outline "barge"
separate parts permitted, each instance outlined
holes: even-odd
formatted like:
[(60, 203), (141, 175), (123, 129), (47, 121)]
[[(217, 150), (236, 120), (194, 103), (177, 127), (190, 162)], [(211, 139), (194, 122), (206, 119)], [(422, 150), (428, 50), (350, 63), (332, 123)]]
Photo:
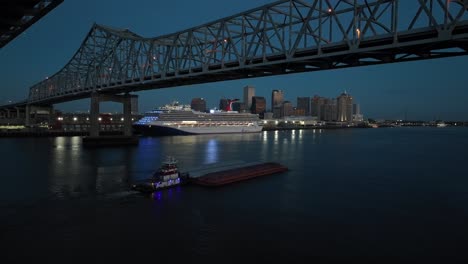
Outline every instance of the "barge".
[(199, 185), (203, 186), (214, 187), (221, 186), (233, 183), (273, 174), (287, 171), (289, 169), (287, 167), (275, 162), (264, 162), (260, 163), (252, 163), (246, 164), (242, 166), (237, 166), (233, 168), (225, 168), (205, 174), (201, 176), (197, 177), (189, 177), (190, 182)]
[(255, 162), (247, 163), (243, 161), (232, 161), (209, 164), (199, 167), (191, 169), (187, 172), (180, 172), (177, 165), (177, 161), (170, 156), (155, 173), (148, 179), (132, 185), (133, 189), (138, 191), (147, 193), (156, 191), (160, 189), (172, 187), (183, 184), (192, 184), (212, 187), (221, 186), (254, 178), (287, 171), (287, 167), (275, 162)]

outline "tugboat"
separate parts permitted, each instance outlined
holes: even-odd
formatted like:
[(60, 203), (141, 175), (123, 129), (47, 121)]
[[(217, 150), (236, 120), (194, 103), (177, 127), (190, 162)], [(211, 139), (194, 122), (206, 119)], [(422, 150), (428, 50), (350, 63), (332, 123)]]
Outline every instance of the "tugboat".
[(177, 164), (177, 160), (173, 157), (169, 156), (162, 164), (160, 168), (155, 172), (153, 174), (151, 178), (145, 181), (138, 183), (132, 185), (132, 189), (142, 192), (153, 192), (162, 189), (179, 185), (183, 183), (187, 179), (188, 175), (183, 173), (179, 172)]

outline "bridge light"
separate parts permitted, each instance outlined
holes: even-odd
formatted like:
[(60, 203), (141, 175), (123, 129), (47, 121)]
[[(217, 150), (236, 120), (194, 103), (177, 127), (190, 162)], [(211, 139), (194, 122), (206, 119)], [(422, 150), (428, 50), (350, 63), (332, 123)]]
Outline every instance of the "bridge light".
[(357, 37), (359, 40), (360, 36), (361, 33), (359, 28), (356, 29)]
[(226, 43), (229, 41), (226, 39), (223, 40), (225, 44)]
[(99, 116), (98, 121), (101, 121), (103, 119), (100, 117)]
[(77, 121), (77, 117), (73, 117), (73, 121)]
[(124, 121), (124, 118), (121, 118), (121, 121)]
[(328, 13), (331, 13), (332, 11), (332, 9), (330, 7), (328, 10)]

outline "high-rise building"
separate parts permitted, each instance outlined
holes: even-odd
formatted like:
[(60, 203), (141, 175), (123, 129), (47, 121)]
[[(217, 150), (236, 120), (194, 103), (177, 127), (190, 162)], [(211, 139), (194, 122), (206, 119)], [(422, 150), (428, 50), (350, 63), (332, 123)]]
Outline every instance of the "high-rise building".
[(251, 109), (252, 105), (252, 97), (255, 96), (255, 87), (249, 85), (244, 87), (244, 102), (247, 108), (247, 109)]
[(316, 116), (318, 120), (325, 120), (320, 117), (322, 117), (321, 110), (323, 107), (325, 98), (315, 95), (311, 100), (311, 109), (310, 107), (311, 112), (311, 116)]
[(264, 97), (259, 96), (255, 96), (253, 97), (252, 98), (252, 102), (251, 113), (255, 114), (259, 114), (259, 116), (263, 118), (263, 115), (266, 111), (266, 101)]
[(361, 122), (364, 120), (363, 115), (361, 113), (360, 109), (360, 105), (358, 104), (353, 104), (353, 114), (352, 121)]
[(284, 98), (284, 94), (282, 90), (273, 90), (272, 93), (272, 100), (271, 109), (273, 109), (277, 106), (281, 106), (283, 102)]
[(291, 102), (289, 101), (284, 101), (282, 105), (282, 117), (284, 117), (291, 116), (293, 113), (293, 107)]
[(352, 121), (353, 109), (353, 99), (350, 95), (345, 92), (344, 91), (337, 99), (337, 121), (344, 122), (350, 122)]
[(282, 116), (282, 106), (277, 106), (273, 108), (273, 118), (281, 118)]
[(205, 102), (204, 98), (193, 98), (191, 101), (191, 109), (196, 110), (194, 111), (205, 112), (206, 110), (206, 100)]
[(304, 114), (302, 115), (310, 115), (310, 104), (311, 102), (310, 97), (298, 97), (297, 100), (297, 109), (303, 110)]
[(358, 115), (362, 114), (360, 112), (360, 105), (358, 104), (353, 104), (353, 113), (354, 115)]
[(337, 119), (337, 103), (336, 99), (332, 98), (333, 99), (324, 98), (324, 104), (322, 105), (320, 110), (321, 114), (320, 120), (329, 121), (336, 121)]

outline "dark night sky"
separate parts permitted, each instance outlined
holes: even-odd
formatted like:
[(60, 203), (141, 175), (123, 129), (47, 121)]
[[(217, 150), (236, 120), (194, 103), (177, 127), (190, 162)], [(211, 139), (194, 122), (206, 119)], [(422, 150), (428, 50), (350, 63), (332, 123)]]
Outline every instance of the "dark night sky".
[[(270, 101), (271, 89), (281, 89), (285, 91), (285, 98), (296, 104), (297, 96), (312, 96), (316, 94), (327, 97), (335, 97), (345, 90), (353, 96), (366, 117), (396, 119), (403, 118), (406, 112), (408, 119), (421, 119), (468, 120), (468, 91), (466, 83), (466, 71), (468, 64), (468, 56), (461, 57), (346, 69), (287, 75), (186, 86), (175, 88), (137, 92), (140, 97), (140, 112), (146, 111), (176, 99), (183, 103), (189, 103), (192, 97), (205, 97), (209, 107), (216, 106), (220, 98), (242, 98), (242, 86), (251, 85), (256, 86), (256, 94), (264, 96)], [(94, 22), (118, 28), (127, 28), (140, 35), (147, 37), (153, 37), (185, 29), (272, 2), (265, 0), (242, 0), (232, 1), (206, 0), (178, 0), (166, 1), (144, 0), (127, 1), (121, 0), (65, 0), (62, 4), (0, 50), (0, 104), (11, 101), (26, 99), (29, 87), (48, 76), (52, 75), (62, 68), (70, 59), (78, 48)], [(56, 105), (57, 109), (65, 111), (89, 111), (89, 99), (77, 101)], [(105, 103), (102, 107), (104, 111), (119, 112), (123, 109), (119, 104)]]

